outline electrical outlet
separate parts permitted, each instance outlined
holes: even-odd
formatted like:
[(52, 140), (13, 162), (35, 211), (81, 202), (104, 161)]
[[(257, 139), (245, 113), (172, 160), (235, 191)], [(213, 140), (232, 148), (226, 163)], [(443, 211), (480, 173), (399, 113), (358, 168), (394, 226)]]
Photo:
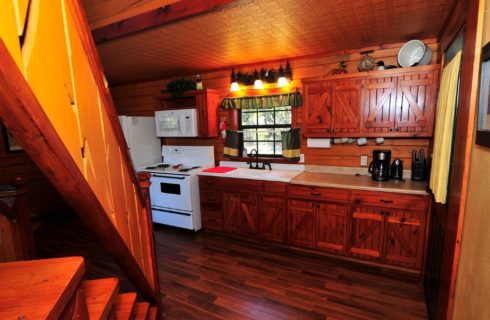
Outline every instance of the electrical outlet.
[(368, 158), (368, 156), (366, 155), (361, 155), (360, 158), (360, 166), (365, 166), (363, 167), (367, 166)]

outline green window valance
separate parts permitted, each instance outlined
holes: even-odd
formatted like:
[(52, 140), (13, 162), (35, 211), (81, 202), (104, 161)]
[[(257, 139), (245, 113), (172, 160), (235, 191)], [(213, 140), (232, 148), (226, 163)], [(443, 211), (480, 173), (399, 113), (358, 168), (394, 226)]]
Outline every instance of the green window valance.
[(289, 106), (293, 107), (302, 106), (303, 100), (300, 92), (295, 92), (293, 93), (289, 93), (269, 95), (259, 96), (238, 97), (234, 97), (224, 98), (221, 104), (221, 109), (242, 109), (273, 108), (278, 107)]

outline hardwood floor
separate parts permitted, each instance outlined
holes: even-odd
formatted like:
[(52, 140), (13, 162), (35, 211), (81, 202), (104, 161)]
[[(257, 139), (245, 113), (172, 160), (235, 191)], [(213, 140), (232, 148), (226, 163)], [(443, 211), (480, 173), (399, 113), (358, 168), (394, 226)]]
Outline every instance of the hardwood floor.
[[(160, 281), (163, 319), (361, 319), (427, 319), (422, 287), (419, 279), (413, 276), (327, 257), (205, 232), (194, 233), (155, 225), (155, 235)], [(35, 233), (38, 253), (42, 258), (78, 255), (86, 257), (88, 279), (115, 276), (120, 278), (123, 293), (135, 290), (114, 263), (102, 250), (87, 228), (75, 216), (65, 215), (44, 223)]]
[(156, 227), (156, 243), (162, 294), (163, 314), (166, 319), (427, 319), (423, 290), (419, 279), (413, 276), (343, 261), (337, 259), (295, 251), (285, 248), (257, 243), (206, 232), (190, 233), (164, 227)]

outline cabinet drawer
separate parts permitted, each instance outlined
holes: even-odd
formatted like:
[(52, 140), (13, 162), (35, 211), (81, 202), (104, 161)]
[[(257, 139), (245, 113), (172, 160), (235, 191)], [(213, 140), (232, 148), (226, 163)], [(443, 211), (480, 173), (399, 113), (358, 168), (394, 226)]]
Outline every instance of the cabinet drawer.
[(221, 187), (221, 182), (222, 178), (209, 176), (199, 176), (199, 185), (201, 189), (220, 189)]
[(219, 219), (221, 220), (223, 215), (221, 209), (215, 209), (205, 208), (201, 208), (201, 215), (203, 219), (206, 218), (212, 218)]
[(220, 191), (210, 190), (201, 190), (200, 193), (200, 197), (201, 205), (204, 206), (220, 207), (222, 203), (222, 195)]
[(290, 185), (288, 192), (289, 196), (296, 196), (306, 198), (314, 199), (320, 201), (325, 201), (348, 202), (348, 191), (344, 190), (311, 186), (295, 185)]
[(222, 181), (222, 185), (224, 190), (227, 191), (231, 191), (236, 192), (245, 191), (256, 192), (257, 190), (257, 186), (258, 184), (256, 180), (242, 179), (227, 178), (223, 178)]
[(271, 193), (280, 194), (284, 194), (286, 193), (287, 183), (279, 182), (264, 181), (260, 181), (258, 184), (258, 188), (259, 192)]
[(426, 196), (409, 195), (405, 194), (395, 193), (372, 192), (364, 191), (362, 192), (354, 191), (351, 197), (352, 203), (356, 205), (367, 205), (380, 207), (397, 208), (416, 209), (421, 210), (425, 210), (426, 206), (427, 198)]

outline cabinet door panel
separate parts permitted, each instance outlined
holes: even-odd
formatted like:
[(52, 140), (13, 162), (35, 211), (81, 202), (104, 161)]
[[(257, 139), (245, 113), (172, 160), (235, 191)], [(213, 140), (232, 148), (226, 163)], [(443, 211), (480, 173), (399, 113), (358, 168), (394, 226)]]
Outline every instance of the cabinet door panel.
[(382, 255), (383, 231), (383, 215), (388, 210), (368, 207), (354, 207), (352, 210), (352, 220), (350, 246), (350, 254), (355, 257), (368, 260), (379, 261)]
[(344, 204), (331, 204), (323, 203), (318, 206), (317, 213), (317, 248), (326, 251), (337, 253), (344, 253), (345, 243), (345, 232), (346, 222), (345, 224), (346, 208)]
[(421, 211), (404, 210), (398, 209), (391, 212), (387, 218), (386, 229), (385, 256), (385, 262), (389, 264), (404, 267), (421, 269), (422, 265), (425, 233), (425, 214)]
[(360, 130), (360, 119), (362, 80), (358, 79), (346, 79), (344, 80), (336, 80), (333, 82), (332, 121), (332, 133), (358, 133)]
[(397, 78), (395, 77), (376, 77), (374, 78), (367, 79), (363, 112), (363, 132), (372, 133), (386, 133), (394, 131), (396, 98)]
[(403, 76), (398, 79), (397, 93), (396, 118), (395, 126), (397, 131), (404, 133), (412, 133), (416, 136), (432, 136), (434, 118), (437, 75), (434, 71), (429, 73), (416, 73)]
[(305, 100), (303, 113), (304, 117), (304, 121), (305, 133), (325, 133), (330, 130), (331, 124), (332, 89), (330, 80), (323, 82), (319, 82), (309, 83), (305, 85)]
[(260, 237), (265, 240), (276, 242), (285, 242), (286, 224), (286, 202), (284, 198), (271, 196), (264, 196), (259, 198), (259, 219)]
[(240, 194), (240, 204), (239, 227), (239, 233), (247, 235), (254, 235), (258, 233), (258, 229), (257, 212), (258, 209), (257, 204), (257, 196), (254, 194)]
[(238, 194), (234, 193), (225, 192), (223, 195), (223, 229), (224, 231), (236, 233), (238, 231), (240, 223), (240, 199)]
[(289, 242), (294, 245), (312, 248), (315, 246), (315, 227), (314, 202), (299, 200), (290, 200), (289, 203), (288, 226), (288, 232)]

